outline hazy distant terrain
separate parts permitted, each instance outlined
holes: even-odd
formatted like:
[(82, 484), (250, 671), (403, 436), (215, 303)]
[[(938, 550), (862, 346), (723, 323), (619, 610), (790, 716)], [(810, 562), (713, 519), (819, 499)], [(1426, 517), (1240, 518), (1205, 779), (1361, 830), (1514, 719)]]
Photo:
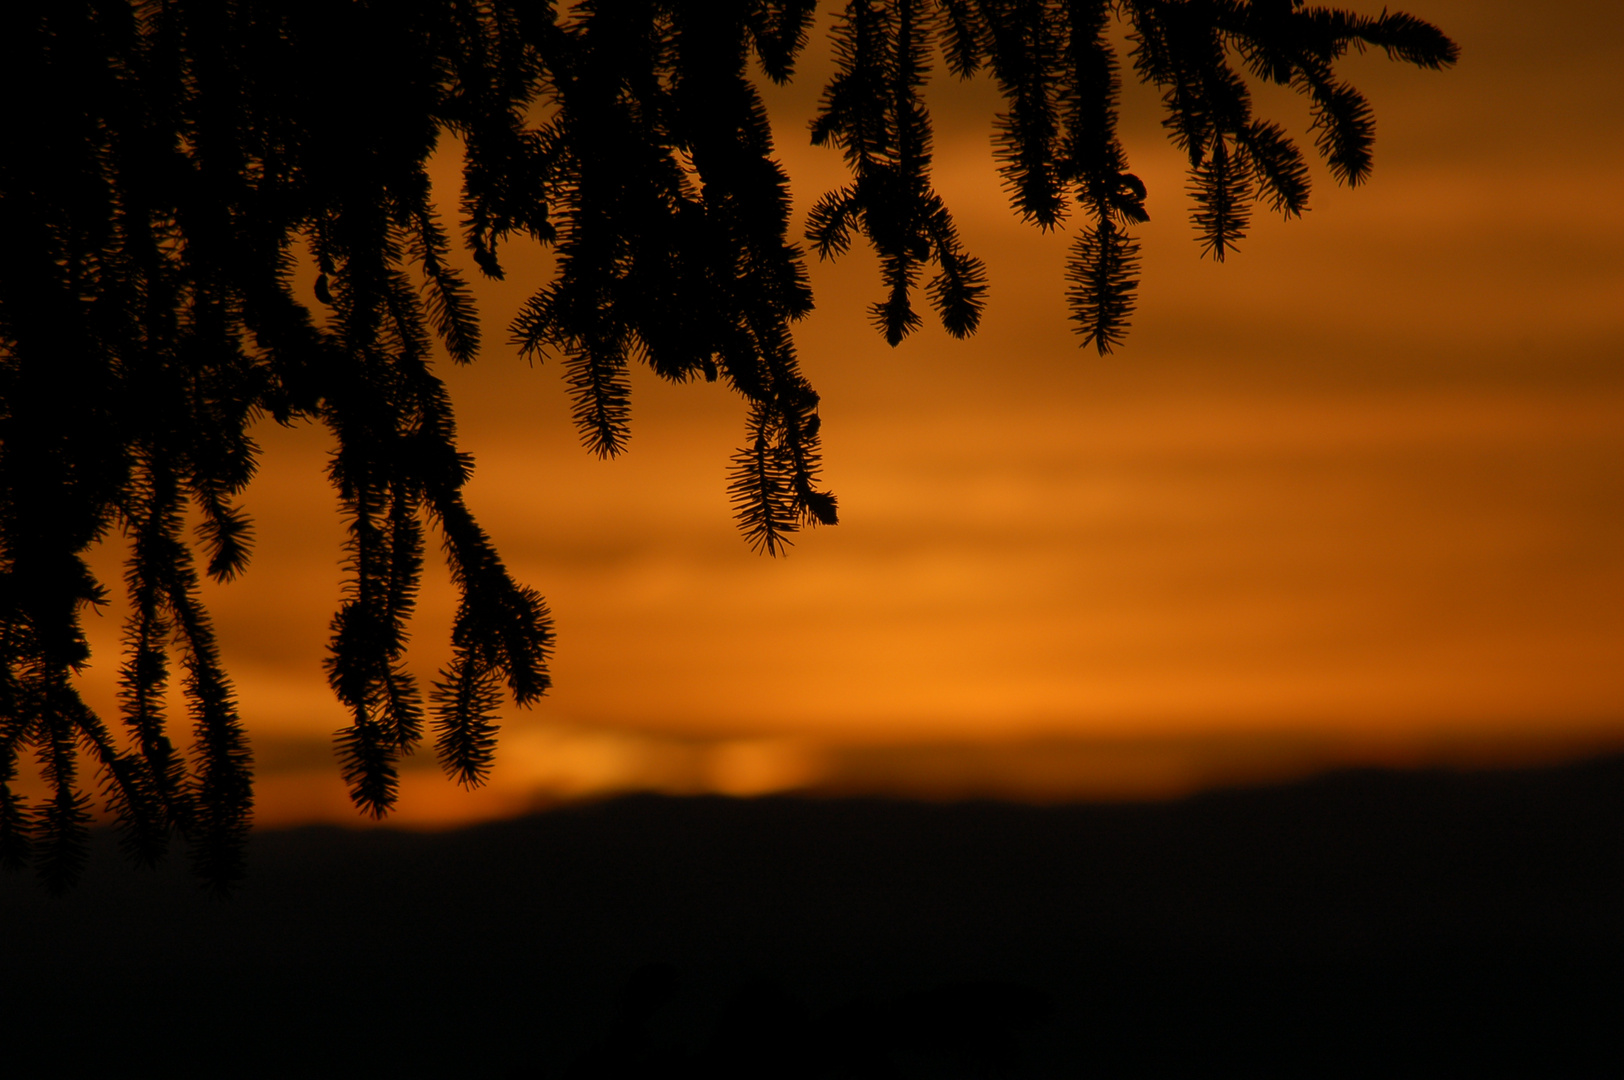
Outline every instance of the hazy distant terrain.
[(1022, 1062), (1010, 1075), (1186, 1075), (1232, 1061), (1293, 1072), (1444, 1072), (1507, 1058), (1544, 1071), (1595, 1050), (1618, 1058), (1616, 980), (1624, 954), (1624, 759), (1496, 774), (1348, 772), (1289, 787), (1231, 791), (1170, 804), (1050, 807), (831, 800), (627, 798), (444, 834), (306, 829), (258, 835), (250, 880), (229, 902), (202, 896), (178, 864), (151, 875), (123, 867), (106, 837), (78, 891), (53, 900), (26, 875), (0, 878), (0, 977), (8, 1075), (29, 1075), (53, 1056), (67, 1075), (114, 1075), (120, 1062), (151, 1061), (178, 1075), (545, 1076), (563, 1074), (626, 1017), (626, 988), (670, 982), (675, 992), (644, 1033), (660, 1054), (711, 1053), (705, 1075), (797, 1075), (787, 1062), (863, 1031), (918, 1044), (1015, 1031)]

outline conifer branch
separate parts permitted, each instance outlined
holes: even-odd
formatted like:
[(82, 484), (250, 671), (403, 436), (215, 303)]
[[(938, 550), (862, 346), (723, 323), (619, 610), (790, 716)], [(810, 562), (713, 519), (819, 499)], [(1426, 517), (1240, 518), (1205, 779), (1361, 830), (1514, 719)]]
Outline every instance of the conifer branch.
[(43, 688), (40, 723), (34, 738), (41, 777), (47, 789), (44, 803), (36, 811), (33, 823), (33, 853), (41, 878), (51, 891), (60, 893), (76, 881), (83, 867), (88, 847), (89, 798), (77, 789), (76, 733), (70, 716), (66, 712), (67, 699), (76, 693), (60, 678)]
[(1219, 135), (1192, 177), (1191, 192), (1196, 207), (1191, 217), (1197, 228), (1205, 254), (1210, 254), (1216, 261), (1223, 262), (1227, 252), (1236, 249), (1249, 224), (1249, 209), (1252, 193), (1250, 174), (1245, 161), (1238, 161), (1223, 135)]
[[(338, 738), (343, 773), (362, 812), (384, 814), (398, 798), (398, 764), (432, 725), (441, 762), (461, 783), (478, 784), (489, 772), (503, 691), (524, 706), (546, 692), (553, 626), (541, 596), (514, 581), (462, 499), (472, 463), (458, 447), (451, 402), (432, 368), (437, 344), (457, 363), (472, 361), (481, 341), (475, 306), (428, 182), (428, 157), (448, 134), (463, 143), (460, 240), (483, 276), (502, 277), (505, 244), (522, 237), (550, 247), (552, 267), (509, 330), (525, 357), (561, 354), (576, 422), (590, 451), (618, 454), (630, 436), (629, 366), (642, 362), (668, 381), (722, 381), (745, 402), (747, 435), (727, 484), (745, 541), (770, 555), (785, 552), (799, 529), (837, 521), (837, 499), (821, 487), (819, 398), (798, 366), (791, 325), (813, 310), (804, 252), (789, 236), (793, 204), (759, 83), (789, 80), (805, 46), (814, 0), (597, 0), (566, 6), (505, 0), (430, 0), (409, 4), (98, 4), (93, 12), (46, 0), (0, 4), (0, 96), (17, 103), (7, 138), (23, 150), (0, 161), (0, 655), (0, 864), (31, 860), (55, 887), (77, 872), (90, 808), (76, 763), (87, 757), (137, 859), (157, 859), (169, 834), (183, 834), (202, 875), (222, 887), (239, 873), (252, 807), (252, 759), (200, 588), (200, 571), (225, 582), (247, 571), (254, 529), (239, 499), (257, 468), (254, 422), (323, 423), (336, 444), (328, 476), (346, 513), (348, 578), (326, 659), (329, 682), (353, 721)], [(859, 237), (877, 252), (883, 287), (870, 315), (892, 345), (920, 326), (915, 286), (952, 337), (978, 330), (990, 287), (932, 182), (932, 123), (923, 92), (938, 52), (957, 78), (988, 69), (1004, 101), (993, 123), (997, 163), (1017, 215), (1045, 230), (1077, 218), (1065, 285), (1081, 342), (1105, 353), (1123, 342), (1139, 279), (1134, 224), (1148, 220), (1147, 195), (1118, 138), (1113, 15), (1132, 41), (1132, 71), (1162, 92), (1168, 134), (1188, 158), (1199, 241), (1216, 259), (1235, 249), (1256, 196), (1289, 218), (1309, 205), (1307, 164), (1282, 127), (1255, 116), (1246, 77), (1292, 87), (1309, 101), (1315, 145), (1342, 184), (1368, 178), (1375, 125), (1368, 102), (1336, 73), (1347, 51), (1374, 47), (1421, 69), (1452, 66), (1459, 49), (1435, 27), (1407, 14), (1220, 0), (844, 0), (831, 37), (834, 64), (809, 135), (840, 152), (850, 176), (814, 203), (803, 237), (820, 259), (841, 257)], [(105, 599), (85, 553), (116, 526), (131, 544), (117, 734), (84, 707), (71, 680), (90, 655), (82, 615)], [(438, 528), (458, 602), (451, 663), (424, 702), (405, 660), (422, 568), (425, 518)], [(187, 712), (194, 736), (185, 754), (171, 741), (166, 710)], [(46, 781), (36, 806), (18, 793), (25, 755)], [(183, 535), (188, 504), (201, 517), (196, 536)]]
[(1059, 75), (1064, 47), (1058, 5), (1049, 0), (982, 0), (980, 6), (988, 27), (991, 46), (988, 58), (995, 80), (1010, 107), (995, 118), (994, 150), (1015, 210), (1025, 220), (1046, 229), (1056, 226), (1065, 215), (1065, 195), (1056, 164), (1060, 134)]
[(1307, 164), (1301, 153), (1279, 125), (1256, 120), (1251, 125), (1236, 132), (1237, 143), (1245, 150), (1247, 160), (1262, 191), (1269, 196), (1272, 209), (1288, 218), (1299, 216), (1307, 210), (1310, 185)]
[(1084, 346), (1092, 344), (1102, 356), (1123, 342), (1135, 304), (1139, 263), (1137, 242), (1106, 218), (1096, 223), (1093, 229), (1080, 233), (1074, 241), (1066, 273), (1069, 286), (1067, 296), (1072, 312), (1071, 317)]
[[(9, 666), (0, 669), (0, 867), (15, 871), (27, 864), (32, 853), (33, 817), (25, 799), (11, 788), (18, 778), (19, 758), (26, 747), (37, 724), (38, 711), (27, 698), (25, 689), (18, 685)], [(6, 641), (8, 656), (13, 642)], [(11, 628), (8, 624), (0, 632), (9, 632)]]

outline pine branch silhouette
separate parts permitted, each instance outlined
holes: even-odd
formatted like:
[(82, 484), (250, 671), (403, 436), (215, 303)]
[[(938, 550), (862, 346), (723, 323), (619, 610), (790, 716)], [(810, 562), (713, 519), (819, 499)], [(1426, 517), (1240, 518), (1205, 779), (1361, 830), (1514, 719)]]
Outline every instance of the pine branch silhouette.
[[(667, 380), (721, 382), (742, 398), (746, 424), (727, 485), (746, 542), (779, 555), (803, 528), (837, 522), (837, 500), (821, 484), (819, 397), (799, 368), (792, 328), (814, 305), (759, 80), (789, 81), (808, 42), (814, 0), (584, 0), (567, 8), (515, 0), (243, 0), (229, 5), (117, 0), (17, 0), (0, 6), (0, 91), (14, 103), (0, 177), (0, 693), (0, 864), (33, 863), (55, 888), (74, 880), (94, 806), (83, 776), (88, 766), (133, 858), (152, 863), (179, 834), (205, 880), (224, 888), (241, 873), (253, 802), (251, 749), (199, 586), (247, 571), (255, 528), (239, 498), (258, 467), (254, 422), (321, 423), (334, 440), (329, 475), (346, 520), (344, 595), (331, 627), (326, 676), (352, 720), (336, 737), (341, 771), (360, 810), (382, 816), (397, 802), (399, 762), (432, 730), (443, 769), (467, 785), (489, 775), (503, 696), (530, 705), (547, 690), (553, 624), (540, 594), (514, 581), (461, 495), (471, 472), (433, 356), (471, 363), (483, 342), (473, 291), (452, 257), (455, 233), (483, 277), (503, 278), (502, 245), (515, 236), (549, 245), (557, 259), (510, 329), (510, 341), (533, 359), (559, 355), (585, 448), (612, 457), (630, 445), (630, 367), (643, 363)], [(1141, 268), (1132, 227), (1148, 220), (1147, 197), (1116, 132), (1121, 71), (1111, 27), (1127, 29), (1132, 73), (1162, 92), (1168, 134), (1188, 157), (1199, 248), (1219, 259), (1236, 250), (1259, 197), (1288, 218), (1308, 209), (1308, 166), (1282, 127), (1254, 116), (1246, 78), (1292, 87), (1310, 102), (1313, 143), (1339, 182), (1358, 185), (1371, 173), (1374, 124), (1368, 102), (1335, 73), (1339, 57), (1365, 47), (1425, 69), (1451, 66), (1458, 50), (1436, 27), (1401, 12), (1367, 16), (1285, 0), (846, 0), (831, 35), (834, 65), (809, 136), (843, 154), (850, 178), (814, 203), (803, 236), (819, 258), (836, 259), (860, 238), (877, 252), (882, 282), (869, 316), (893, 346), (922, 326), (916, 288), (951, 337), (977, 331), (990, 287), (932, 182), (932, 121), (923, 91), (938, 64), (955, 78), (989, 72), (1004, 100), (992, 126), (996, 158), (1016, 215), (1042, 229), (1075, 228), (1064, 286), (1080, 341), (1105, 353), (1125, 342)], [(108, 728), (80, 699), (72, 676), (90, 657), (80, 619), (107, 599), (85, 553), (115, 533), (129, 545), (119, 730)], [(405, 660), (429, 528), (434, 529), (459, 598), (450, 663), (424, 701)], [(464, 146), (458, 231), (439, 220), (426, 162), (447, 137)], [(16, 788), (30, 758), (46, 790), (31, 803)], [(184, 708), (191, 738), (175, 735), (164, 703)], [(304, 257), (317, 271), (312, 288), (295, 285)]]

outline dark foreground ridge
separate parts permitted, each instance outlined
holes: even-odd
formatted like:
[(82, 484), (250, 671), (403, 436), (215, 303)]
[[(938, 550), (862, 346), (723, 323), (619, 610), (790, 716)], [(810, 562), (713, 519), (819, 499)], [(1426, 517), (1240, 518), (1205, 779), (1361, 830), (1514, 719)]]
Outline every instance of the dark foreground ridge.
[(178, 865), (147, 874), (124, 867), (105, 836), (81, 887), (56, 900), (25, 875), (0, 878), (0, 1015), (8, 1077), (54, 1062), (61, 1074), (548, 1077), (1173, 1076), (1246, 1066), (1252, 1073), (1453, 1075), (1490, 1063), (1530, 1075), (1618, 1069), (1617, 980), (1624, 963), (1624, 758), (1554, 768), (1478, 773), (1358, 771), (1283, 787), (1222, 792), (1171, 804), (1049, 807), (856, 800), (627, 798), (439, 835), (312, 828), (257, 835), (248, 880), (231, 901), (206, 896)]

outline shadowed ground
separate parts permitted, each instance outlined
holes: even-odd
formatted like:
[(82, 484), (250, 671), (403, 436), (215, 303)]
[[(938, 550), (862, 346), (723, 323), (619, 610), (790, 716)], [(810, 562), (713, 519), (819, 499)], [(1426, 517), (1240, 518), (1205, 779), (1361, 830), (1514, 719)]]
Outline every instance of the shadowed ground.
[(108, 1075), (137, 1060), (167, 1064), (172, 1075), (678, 1075), (798, 1075), (796, 1063), (884, 1057), (904, 1075), (1038, 1075), (1173, 1076), (1243, 1062), (1255, 1071), (1448, 1073), (1492, 1062), (1548, 1072), (1620, 1050), (1613, 1034), (1624, 948), (1624, 760), (1491, 774), (1347, 772), (1288, 787), (1231, 791), (1168, 804), (1042, 808), (986, 803), (628, 798), (440, 835), (307, 829), (257, 835), (248, 882), (230, 902), (205, 897), (177, 864), (149, 874), (124, 868), (106, 837), (78, 891), (54, 900), (24, 875), (0, 878), (0, 988), (7, 1063)]

